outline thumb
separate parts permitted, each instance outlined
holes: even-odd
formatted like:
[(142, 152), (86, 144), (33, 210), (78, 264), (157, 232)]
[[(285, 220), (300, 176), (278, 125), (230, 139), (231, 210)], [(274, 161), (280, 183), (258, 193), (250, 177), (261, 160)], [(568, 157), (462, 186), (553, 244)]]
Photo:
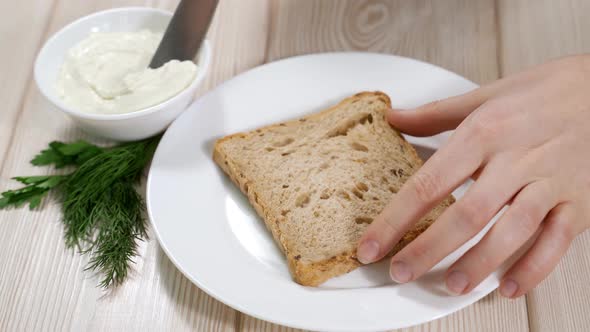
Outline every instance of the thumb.
[(404, 110), (390, 110), (387, 114), (387, 119), (390, 124), (401, 131), (410, 135), (417, 136), (429, 136), (449, 130), (454, 129), (472, 112), (484, 103), (487, 98), (481, 89), (477, 89), (465, 94), (429, 103), (414, 109)]

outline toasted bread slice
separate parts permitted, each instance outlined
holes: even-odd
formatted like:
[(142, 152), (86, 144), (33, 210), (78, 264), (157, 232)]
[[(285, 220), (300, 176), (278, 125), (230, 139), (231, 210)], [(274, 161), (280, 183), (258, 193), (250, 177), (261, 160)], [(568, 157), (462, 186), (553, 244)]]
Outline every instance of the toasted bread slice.
[[(215, 144), (213, 158), (248, 198), (271, 232), (276, 242), (287, 258), (289, 269), (295, 281), (303, 285), (316, 286), (331, 278), (348, 272), (361, 265), (356, 258), (356, 247), (364, 230), (399, 190), (404, 182), (423, 164), (414, 149), (385, 119), (385, 112), (390, 106), (389, 96), (379, 92), (363, 92), (355, 95), (324, 111), (295, 120), (265, 127), (246, 133), (235, 134), (220, 139)], [(393, 250), (392, 255), (425, 230), (454, 200), (449, 196), (407, 232)]]

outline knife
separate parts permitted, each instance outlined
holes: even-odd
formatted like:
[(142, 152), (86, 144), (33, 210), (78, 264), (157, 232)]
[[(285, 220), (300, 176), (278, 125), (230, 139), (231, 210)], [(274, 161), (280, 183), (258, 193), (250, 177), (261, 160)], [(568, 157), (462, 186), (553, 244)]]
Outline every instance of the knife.
[(173, 16), (155, 53), (149, 65), (150, 68), (157, 68), (169, 61), (175, 59), (180, 61), (189, 60), (193, 60), (198, 51), (207, 32), (219, 0), (181, 0), (175, 11)]

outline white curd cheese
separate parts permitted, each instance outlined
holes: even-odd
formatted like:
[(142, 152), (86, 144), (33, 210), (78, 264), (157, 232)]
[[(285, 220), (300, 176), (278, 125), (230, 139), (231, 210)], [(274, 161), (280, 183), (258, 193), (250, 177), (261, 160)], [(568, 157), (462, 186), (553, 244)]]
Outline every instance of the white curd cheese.
[(94, 32), (69, 50), (56, 83), (56, 89), (65, 104), (78, 111), (87, 113), (110, 114), (117, 114), (133, 112), (158, 104), (171, 98), (189, 86), (196, 74), (197, 67), (193, 62), (173, 60), (156, 69), (147, 68), (164, 34), (145, 31), (134, 32)]

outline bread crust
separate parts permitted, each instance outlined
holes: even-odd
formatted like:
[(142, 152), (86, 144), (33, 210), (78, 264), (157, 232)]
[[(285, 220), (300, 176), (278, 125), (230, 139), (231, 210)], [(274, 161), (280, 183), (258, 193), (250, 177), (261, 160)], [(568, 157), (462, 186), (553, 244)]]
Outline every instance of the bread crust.
[[(240, 172), (235, 162), (224, 151), (222, 147), (226, 142), (235, 139), (248, 139), (257, 133), (253, 131), (245, 133), (238, 133), (226, 136), (216, 141), (213, 152), (213, 159), (247, 197), (259, 216), (261, 216), (276, 242), (287, 258), (289, 270), (297, 283), (308, 286), (317, 286), (329, 279), (352, 271), (361, 265), (356, 256), (356, 252), (344, 252), (328, 259), (316, 262), (304, 262), (301, 258), (291, 253), (288, 239), (283, 237), (278, 226), (279, 218), (272, 213), (270, 208), (258, 200), (257, 184), (239, 176)], [(378, 92), (364, 92), (358, 93), (323, 111), (298, 119), (259, 128), (258, 132), (272, 129), (281, 126), (288, 126), (299, 125), (301, 121), (319, 118), (337, 110), (344, 105), (368, 96), (376, 97), (391, 108), (390, 99), (385, 93)], [(406, 233), (390, 253), (391, 256), (396, 253), (420, 234), (427, 229), (434, 220), (428, 220)], [(421, 166), (423, 162), (415, 150), (396, 129), (392, 128), (404, 144), (406, 149), (417, 166)], [(452, 197), (442, 204), (448, 206), (454, 201)]]

